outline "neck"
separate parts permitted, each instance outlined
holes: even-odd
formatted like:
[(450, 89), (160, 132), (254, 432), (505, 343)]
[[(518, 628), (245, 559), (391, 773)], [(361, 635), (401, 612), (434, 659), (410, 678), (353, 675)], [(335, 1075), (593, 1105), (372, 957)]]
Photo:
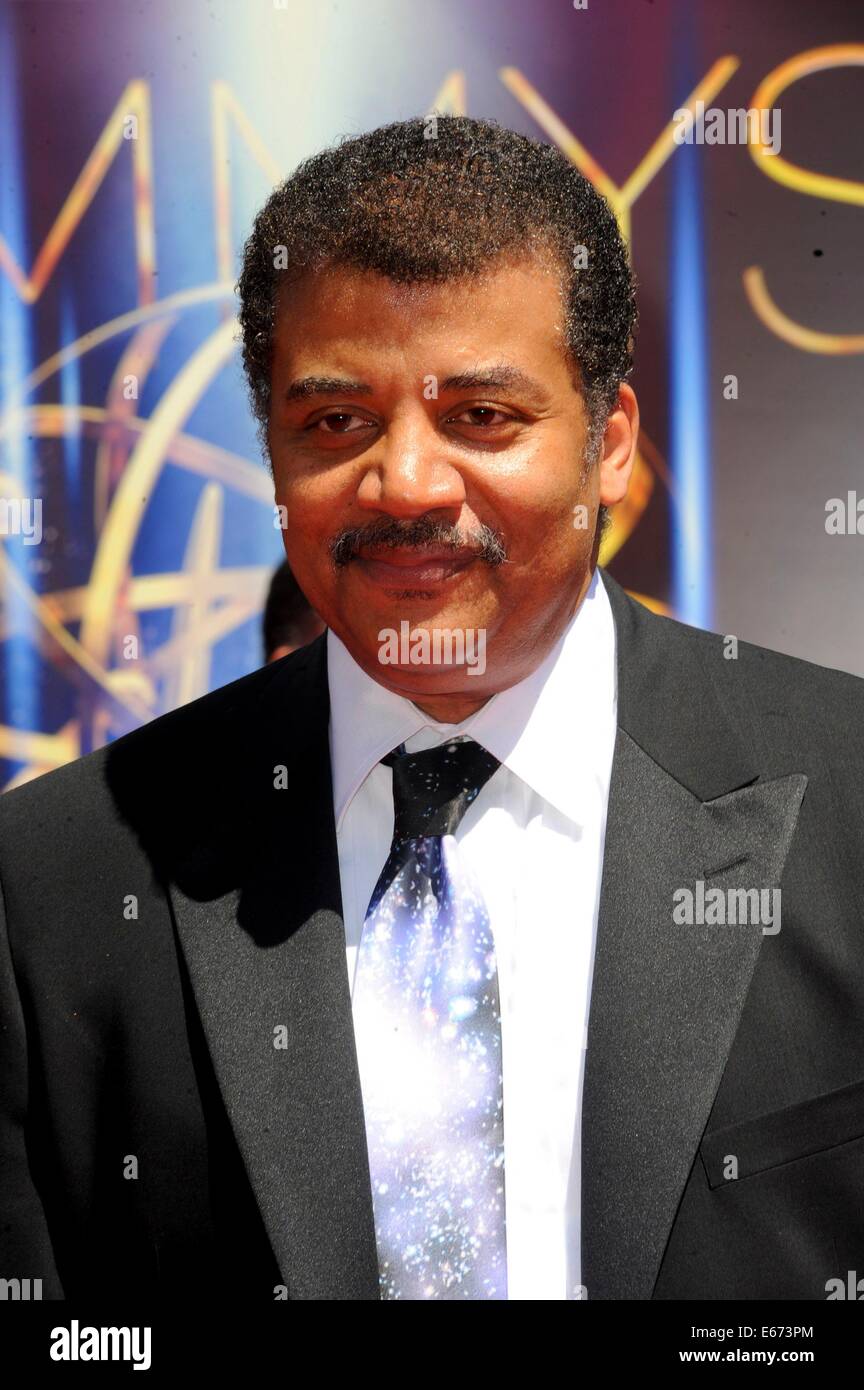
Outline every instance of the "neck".
[(424, 697), (412, 699), (412, 703), (433, 722), (459, 724), (485, 705), (492, 697), (491, 693), (479, 699), (467, 697), (460, 693), (436, 697)]
[[(593, 566), (587, 572), (577, 593), (555, 617), (541, 638), (535, 644), (528, 659), (518, 668), (511, 669), (508, 673), (509, 678), (502, 681), (498, 689), (505, 689), (528, 676), (539, 665), (559, 639), (579, 608), (591, 583), (594, 571)], [(498, 690), (474, 696), (464, 691), (434, 696), (412, 694), (408, 697), (422, 713), (436, 722), (457, 724), (462, 722), (486, 704)]]
[[(539, 619), (535, 618), (536, 630), (532, 632), (530, 642), (526, 640), (524, 622), (519, 641), (508, 632), (511, 654), (519, 653), (517, 659), (511, 660), (504, 670), (486, 671), (477, 683), (485, 688), (476, 692), (469, 689), (438, 693), (407, 689), (398, 683), (398, 672), (384, 681), (380, 665), (375, 666), (355, 651), (346, 636), (337, 632), (355, 660), (371, 678), (395, 694), (412, 702), (416, 708), (431, 721), (442, 724), (461, 724), (488, 703), (494, 695), (513, 686), (531, 674), (545, 658), (558, 640), (579, 608), (590, 585), (594, 570), (592, 565), (584, 575), (578, 591), (572, 595), (564, 595), (554, 609)], [(501, 633), (496, 635), (496, 644), (501, 645)]]

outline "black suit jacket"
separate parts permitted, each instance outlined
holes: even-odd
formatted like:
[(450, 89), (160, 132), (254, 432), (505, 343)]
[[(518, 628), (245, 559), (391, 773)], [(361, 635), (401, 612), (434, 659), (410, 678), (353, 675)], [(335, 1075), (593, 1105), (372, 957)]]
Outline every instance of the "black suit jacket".
[[(0, 876), (3, 898), (0, 1064), (0, 1278), (42, 1278), (44, 1298), (96, 1295), (272, 1298), (280, 1285), (292, 1299), (377, 1299), (377, 1265), (361, 1096), (354, 1046), (330, 780), (326, 641), (311, 645), (0, 798)], [(736, 660), (723, 657), (723, 639), (650, 614), (606, 576), (617, 632), (619, 699), (583, 1097), (583, 1279), (589, 1299), (825, 1299), (827, 1281), (864, 1271), (864, 742), (864, 681), (741, 643)], [(675, 926), (672, 894), (700, 879), (709, 887), (782, 887), (782, 929), (774, 936), (755, 926)]]

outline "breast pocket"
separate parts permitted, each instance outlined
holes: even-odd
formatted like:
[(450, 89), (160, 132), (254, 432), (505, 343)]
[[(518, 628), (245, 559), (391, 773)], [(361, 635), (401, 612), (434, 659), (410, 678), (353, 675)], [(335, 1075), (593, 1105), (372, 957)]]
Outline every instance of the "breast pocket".
[(792, 1106), (705, 1134), (700, 1145), (700, 1156), (711, 1188), (726, 1186), (733, 1178), (742, 1179), (823, 1152), (864, 1137), (864, 1079), (847, 1086), (818, 1096)]

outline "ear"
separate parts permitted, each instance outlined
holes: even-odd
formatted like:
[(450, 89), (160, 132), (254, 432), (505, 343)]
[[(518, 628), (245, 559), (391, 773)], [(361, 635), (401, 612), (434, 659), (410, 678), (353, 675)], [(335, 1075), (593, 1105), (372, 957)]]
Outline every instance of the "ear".
[(627, 383), (620, 383), (617, 404), (608, 417), (599, 464), (599, 502), (606, 507), (621, 501), (626, 496), (636, 454), (639, 425), (639, 409), (635, 393)]

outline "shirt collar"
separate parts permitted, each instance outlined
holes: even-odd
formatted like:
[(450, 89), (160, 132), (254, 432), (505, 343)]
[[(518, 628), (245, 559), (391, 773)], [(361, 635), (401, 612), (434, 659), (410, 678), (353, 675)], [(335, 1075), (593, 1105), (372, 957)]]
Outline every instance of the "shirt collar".
[(327, 632), (327, 664), (330, 701), (330, 745), (335, 818), (338, 830), (351, 800), (373, 768), (387, 752), (423, 730), (440, 734), (440, 739), (465, 734), (476, 740), (532, 789), (575, 823), (584, 825), (594, 805), (597, 787), (607, 783), (616, 723), (616, 663), (614, 618), (597, 568), (585, 596), (562, 636), (536, 669), (517, 684), (497, 694), (461, 724), (440, 724), (429, 719), (408, 699), (386, 689), (365, 672), (331, 630)]

